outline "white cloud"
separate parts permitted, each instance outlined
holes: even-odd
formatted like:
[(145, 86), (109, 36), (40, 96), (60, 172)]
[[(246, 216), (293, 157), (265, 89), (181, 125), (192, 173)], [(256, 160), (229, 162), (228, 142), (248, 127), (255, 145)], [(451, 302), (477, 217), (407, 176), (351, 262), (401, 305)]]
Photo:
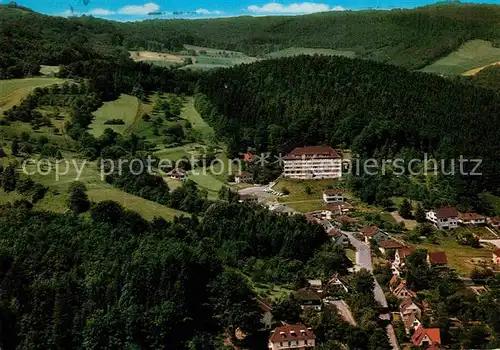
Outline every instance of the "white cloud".
[(107, 9), (101, 8), (95, 8), (97, 9), (93, 9), (88, 12), (89, 15), (104, 16), (112, 15), (116, 13)]
[(259, 13), (309, 13), (331, 11), (342, 11), (346, 10), (343, 7), (339, 6), (330, 7), (328, 4), (314, 3), (311, 2), (293, 3), (289, 5), (285, 5), (278, 3), (274, 2), (272, 3), (268, 3), (262, 6), (250, 5), (247, 9), (252, 12)]
[(141, 6), (131, 5), (125, 6), (119, 9), (118, 12), (119, 14), (128, 15), (146, 15), (151, 12), (157, 12), (160, 8), (160, 6), (154, 3), (147, 3)]
[(197, 14), (208, 15), (217, 15), (222, 14), (222, 12), (218, 10), (211, 11), (203, 8), (200, 8), (195, 11)]

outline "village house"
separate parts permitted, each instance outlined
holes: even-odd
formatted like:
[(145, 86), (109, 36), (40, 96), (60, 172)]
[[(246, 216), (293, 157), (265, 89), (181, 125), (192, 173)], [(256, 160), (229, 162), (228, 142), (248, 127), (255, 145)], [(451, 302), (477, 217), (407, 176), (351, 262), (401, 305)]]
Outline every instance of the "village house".
[(379, 249), (384, 255), (388, 249), (393, 249), (395, 250), (404, 247), (398, 242), (390, 239), (379, 243)]
[(279, 204), (272, 204), (269, 206), (269, 210), (273, 212), (281, 215), (285, 215), (290, 216), (298, 213), (298, 212), (291, 208), (285, 205)]
[(401, 301), (400, 306), (400, 312), (403, 317), (407, 315), (413, 314), (414, 315), (419, 319), (420, 319), (422, 315), (422, 311), (420, 308), (414, 301), (411, 297), (406, 297)]
[(251, 203), (258, 203), (258, 197), (252, 194), (242, 194), (240, 195), (239, 196), (239, 201), (240, 203), (244, 202)]
[(167, 177), (168, 176), (172, 179), (174, 179), (183, 181), (186, 177), (186, 171), (180, 168), (175, 168), (173, 169), (167, 173)]
[(389, 239), (388, 236), (377, 227), (373, 226), (369, 226), (371, 227), (364, 227), (359, 230), (361, 234), (363, 234), (365, 241), (365, 243), (370, 244), (372, 240), (378, 243)]
[(333, 220), (336, 224), (340, 226), (343, 224), (354, 224), (358, 222), (358, 219), (354, 218), (344, 215), (340, 216), (338, 216), (333, 218)]
[(335, 273), (330, 279), (328, 282), (328, 285), (333, 286), (338, 286), (342, 288), (345, 292), (349, 292), (348, 291), (347, 283), (341, 279), (340, 275), (337, 273)]
[(293, 151), (283, 158), (284, 166), (283, 176), (287, 178), (298, 179), (316, 179), (339, 178), (342, 176), (342, 158), (333, 148), (326, 146), (311, 146), (309, 147), (299, 147), (294, 149)]
[(392, 264), (392, 269), (394, 274), (396, 275), (400, 275), (405, 266), (405, 261), (406, 257), (414, 252), (414, 249), (410, 247), (404, 247), (402, 248), (398, 248), (395, 253), (394, 260)]
[(467, 225), (481, 225), (486, 223), (486, 217), (482, 215), (475, 213), (458, 213), (458, 221), (460, 224)]
[(270, 334), (268, 345), (268, 350), (297, 349), (313, 349), (315, 346), (315, 336), (311, 330), (302, 324), (295, 324), (291, 325), (285, 325), (277, 328)]
[(317, 311), (321, 311), (322, 307), (322, 302), (321, 298), (317, 293), (312, 290), (308, 288), (303, 288), (298, 290), (295, 294), (296, 299), (298, 300), (302, 310), (306, 309), (311, 308)]
[(500, 249), (497, 249), (492, 252), (492, 261), (494, 265), (500, 264)]
[(407, 287), (407, 283), (405, 279), (401, 279), (399, 276), (395, 275), (394, 274), (390, 281), (389, 286), (390, 292), (395, 296), (400, 299), (406, 298), (409, 297), (414, 297), (417, 295)]
[(343, 194), (343, 190), (333, 189), (328, 189), (323, 192), (323, 201), (328, 204), (328, 203), (343, 202), (345, 201), (345, 198)]
[(327, 231), (328, 237), (332, 239), (333, 240), (335, 245), (340, 245), (345, 246), (343, 245), (348, 245), (350, 242), (349, 238), (338, 229), (336, 228), (332, 228)]
[(243, 154), (243, 162), (245, 163), (249, 163), (253, 161), (257, 158), (257, 156), (252, 154), (248, 152)]
[(309, 279), (308, 282), (310, 288), (321, 293), (322, 289), (322, 281), (318, 279)]
[(447, 263), (447, 257), (445, 252), (444, 251), (441, 251), (437, 252), (428, 252), (427, 257), (427, 263), (432, 266), (446, 265)]
[(424, 328), (421, 324), (415, 331), (415, 332), (411, 338), (413, 345), (427, 349), (438, 349), (441, 343), (440, 332), (440, 328)]
[(343, 201), (345, 202), (332, 202), (326, 205), (327, 210), (331, 212), (333, 216), (334, 215), (342, 215), (349, 212), (350, 211), (354, 208), (350, 203)]
[(450, 229), (458, 227), (458, 210), (454, 207), (443, 207), (427, 212), (426, 215), (427, 220), (431, 221), (438, 229)]
[(235, 181), (237, 184), (244, 183), (249, 183), (253, 182), (253, 174), (250, 173), (245, 171), (240, 171), (239, 173), (235, 175)]
[(500, 217), (489, 217), (487, 221), (489, 226), (493, 227), (494, 228), (500, 228)]

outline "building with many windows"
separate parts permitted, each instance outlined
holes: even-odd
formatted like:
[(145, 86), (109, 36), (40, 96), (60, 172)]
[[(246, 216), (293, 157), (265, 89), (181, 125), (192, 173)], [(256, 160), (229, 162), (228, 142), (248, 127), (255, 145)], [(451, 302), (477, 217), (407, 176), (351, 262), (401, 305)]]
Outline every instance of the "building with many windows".
[(315, 337), (312, 331), (302, 324), (294, 324), (292, 325), (287, 325), (276, 328), (271, 334), (269, 338), (268, 348), (269, 350), (292, 349), (302, 350), (309, 349), (313, 349), (315, 346)]
[(342, 174), (342, 158), (333, 148), (326, 146), (311, 146), (309, 147), (300, 147), (296, 148), (289, 154), (283, 158), (284, 164), (284, 169), (283, 176), (287, 178), (296, 179), (315, 179), (336, 178), (340, 178)]

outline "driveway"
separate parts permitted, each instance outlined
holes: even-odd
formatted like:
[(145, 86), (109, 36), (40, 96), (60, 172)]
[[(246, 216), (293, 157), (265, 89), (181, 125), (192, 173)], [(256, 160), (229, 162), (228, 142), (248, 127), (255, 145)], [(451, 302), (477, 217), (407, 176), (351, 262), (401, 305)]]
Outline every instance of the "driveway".
[[(364, 268), (371, 272), (373, 271), (373, 267), (371, 257), (371, 252), (370, 247), (366, 244), (360, 241), (354, 237), (352, 232), (342, 231), (349, 239), (351, 243), (356, 249), (356, 269)], [(382, 307), (387, 308), (388, 306), (386, 298), (384, 293), (377, 280), (374, 278), (374, 298)], [(391, 323), (386, 328), (387, 335), (390, 343), (394, 350), (400, 350), (399, 346), (398, 341)], [(387, 313), (379, 315), (379, 317), (384, 320), (390, 320), (390, 315)]]
[(343, 320), (349, 323), (354, 326), (357, 326), (357, 324), (348, 305), (342, 300), (336, 300), (331, 302), (337, 309)]

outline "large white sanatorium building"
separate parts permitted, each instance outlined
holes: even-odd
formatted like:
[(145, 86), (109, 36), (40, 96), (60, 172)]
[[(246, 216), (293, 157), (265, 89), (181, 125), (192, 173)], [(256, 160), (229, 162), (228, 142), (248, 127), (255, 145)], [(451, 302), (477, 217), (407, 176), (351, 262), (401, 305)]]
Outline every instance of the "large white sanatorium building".
[(289, 154), (283, 158), (284, 162), (284, 169), (283, 176), (287, 178), (298, 179), (315, 179), (336, 178), (340, 178), (342, 174), (342, 158), (333, 148), (326, 146), (311, 146), (309, 147), (300, 147), (296, 148)]

